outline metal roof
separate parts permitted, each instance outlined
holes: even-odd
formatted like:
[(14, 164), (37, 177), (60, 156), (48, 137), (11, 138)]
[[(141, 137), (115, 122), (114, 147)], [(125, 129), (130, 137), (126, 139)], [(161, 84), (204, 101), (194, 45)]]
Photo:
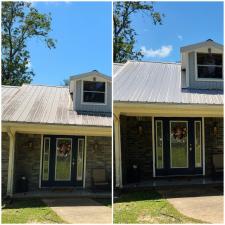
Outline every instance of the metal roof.
[(211, 39), (209, 39), (203, 42), (198, 43), (189, 45), (182, 47), (181, 46), (181, 50), (180, 48), (181, 52), (190, 51), (194, 50), (198, 48), (205, 47), (213, 47), (223, 50), (223, 45), (219, 44), (220, 43), (215, 42)]
[(181, 63), (172, 63), (150, 62), (140, 62), (130, 61), (124, 64), (123, 69), (118, 72), (114, 78), (113, 82), (114, 82), (113, 86), (114, 90), (113, 95), (114, 102), (126, 102), (149, 103), (164, 103), (187, 104), (216, 104), (220, 105), (223, 104), (223, 91), (219, 90), (207, 90), (181, 89)]
[(70, 76), (70, 80), (74, 80), (81, 79), (86, 77), (93, 76), (93, 75), (96, 76), (102, 77), (102, 78), (107, 80), (110, 81), (113, 79), (111, 77), (101, 73), (96, 70), (94, 70), (92, 71), (76, 75)]
[(73, 110), (73, 102), (70, 95), (68, 87), (56, 86), (30, 85), (25, 84), (20, 87), (2, 86), (2, 121), (7, 122), (19, 122), (32, 123), (51, 124), (70, 125), (110, 127), (111, 125), (111, 115), (107, 114), (103, 115), (102, 113), (93, 113), (89, 114), (87, 113), (77, 112)]
[(113, 75), (115, 75), (124, 65), (125, 64), (119, 63), (114, 63), (113, 66)]

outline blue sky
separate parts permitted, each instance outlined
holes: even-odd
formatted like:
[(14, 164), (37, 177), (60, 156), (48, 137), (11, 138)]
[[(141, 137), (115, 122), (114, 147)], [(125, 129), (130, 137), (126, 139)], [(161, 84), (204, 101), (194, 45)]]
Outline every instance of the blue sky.
[(163, 21), (163, 25), (154, 26), (149, 18), (140, 15), (136, 15), (133, 18), (133, 25), (138, 34), (136, 46), (137, 49), (143, 48), (145, 55), (143, 60), (156, 61), (180, 61), (180, 47), (199, 42), (204, 41), (210, 38), (217, 42), (223, 44), (223, 2), (159, 2), (155, 4), (155, 9), (160, 12), (165, 14)]
[(73, 75), (90, 71), (96, 69), (105, 74), (111, 76), (112, 64), (112, 47), (111, 2), (98, 2), (94, 3), (86, 2), (38, 2), (40, 3), (35, 2), (34, 5), (40, 12), (45, 13), (51, 12), (52, 18), (52, 30), (50, 36), (57, 39), (56, 49), (50, 50), (39, 40), (36, 39), (29, 41), (28, 45), (31, 55), (31, 66), (35, 72), (35, 76), (32, 83), (37, 84), (59, 85), (63, 84), (63, 80)]

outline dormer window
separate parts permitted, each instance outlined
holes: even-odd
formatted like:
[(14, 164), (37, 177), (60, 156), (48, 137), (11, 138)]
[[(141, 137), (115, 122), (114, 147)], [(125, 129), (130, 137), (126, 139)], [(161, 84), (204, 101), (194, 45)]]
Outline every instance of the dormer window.
[(83, 103), (94, 103), (105, 104), (105, 93), (106, 91), (105, 82), (89, 81), (83, 81)]
[(222, 55), (223, 54), (218, 54), (212, 53), (208, 52), (210, 53), (197, 53), (197, 78), (202, 80), (207, 79), (222, 79), (223, 77), (223, 67), (222, 60), (223, 62)]

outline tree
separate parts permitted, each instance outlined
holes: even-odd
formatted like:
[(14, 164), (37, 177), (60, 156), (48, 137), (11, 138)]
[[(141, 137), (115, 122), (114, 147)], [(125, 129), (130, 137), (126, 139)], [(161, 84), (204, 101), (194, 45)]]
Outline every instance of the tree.
[(31, 3), (27, 2), (11, 2), (4, 1), (2, 4), (2, 55), (1, 64), (2, 62), (2, 84), (9, 85), (21, 85), (24, 83), (30, 83), (34, 75), (33, 71), (30, 67), (30, 54), (27, 48), (27, 41), (32, 38), (38, 37), (46, 44), (49, 49), (55, 48), (55, 40), (51, 39), (48, 35), (51, 30), (51, 16), (46, 14), (39, 13), (37, 9), (33, 7)]
[(123, 63), (129, 60), (137, 60), (142, 59), (143, 55), (141, 51), (135, 51), (134, 48), (135, 43), (137, 34), (131, 25), (132, 22), (131, 17), (137, 13), (141, 13), (145, 16), (150, 17), (155, 25), (158, 24), (162, 24), (162, 18), (164, 15), (159, 13), (155, 11), (152, 2), (124, 2), (120, 1), (114, 3), (113, 14), (113, 21), (114, 25), (113, 32), (113, 58), (114, 62)]

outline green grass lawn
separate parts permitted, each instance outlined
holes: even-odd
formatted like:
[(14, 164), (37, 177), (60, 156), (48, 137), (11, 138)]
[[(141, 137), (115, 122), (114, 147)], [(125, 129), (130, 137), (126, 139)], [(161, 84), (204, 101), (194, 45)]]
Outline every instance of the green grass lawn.
[(64, 221), (44, 203), (39, 199), (16, 199), (9, 203), (4, 203), (3, 201), (2, 216), (2, 223), (65, 223), (65, 221)]
[(138, 191), (136, 192), (130, 192), (122, 194), (120, 196), (114, 203), (114, 223), (143, 223), (155, 224), (160, 223), (158, 224), (173, 223), (204, 223), (198, 220), (187, 217), (183, 215), (178, 211), (165, 199), (163, 199), (159, 193), (155, 191)]

